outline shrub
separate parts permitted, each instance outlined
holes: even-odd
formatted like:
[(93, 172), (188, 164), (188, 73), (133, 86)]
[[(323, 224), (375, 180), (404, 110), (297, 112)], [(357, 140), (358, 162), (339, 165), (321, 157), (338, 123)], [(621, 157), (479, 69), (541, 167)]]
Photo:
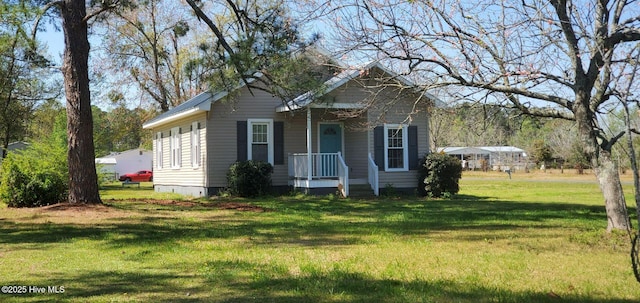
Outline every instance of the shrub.
[(455, 157), (441, 153), (432, 153), (422, 159), (419, 171), (418, 190), (419, 194), (423, 196), (438, 197), (448, 197), (459, 192), (459, 179), (461, 178), (462, 170), (461, 161)]
[(3, 161), (2, 166), (2, 175), (0, 187), (0, 198), (10, 207), (38, 207), (61, 202), (65, 200), (67, 192), (67, 177), (66, 158), (64, 150), (59, 148), (47, 146), (43, 144), (34, 144), (27, 149), (21, 152), (10, 153)]
[(266, 162), (249, 160), (250, 161), (242, 161), (234, 163), (230, 168), (227, 174), (228, 188), (231, 194), (246, 197), (254, 197), (266, 195), (271, 192), (272, 186), (272, 182), (271, 175), (273, 171), (273, 168), (271, 164)]

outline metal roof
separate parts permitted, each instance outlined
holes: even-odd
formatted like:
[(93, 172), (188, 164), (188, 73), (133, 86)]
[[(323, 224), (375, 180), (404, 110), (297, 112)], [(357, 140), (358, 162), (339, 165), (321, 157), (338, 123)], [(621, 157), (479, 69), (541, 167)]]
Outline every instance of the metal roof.
[(212, 104), (228, 95), (228, 92), (224, 91), (213, 94), (209, 91), (205, 91), (187, 101), (152, 119), (143, 124), (143, 128), (146, 129), (169, 122), (178, 118), (189, 116), (202, 111), (209, 111)]
[(478, 154), (501, 153), (526, 153), (524, 150), (517, 147), (511, 146), (483, 146), (479, 147), (445, 147), (437, 148), (438, 152), (443, 152), (449, 154)]

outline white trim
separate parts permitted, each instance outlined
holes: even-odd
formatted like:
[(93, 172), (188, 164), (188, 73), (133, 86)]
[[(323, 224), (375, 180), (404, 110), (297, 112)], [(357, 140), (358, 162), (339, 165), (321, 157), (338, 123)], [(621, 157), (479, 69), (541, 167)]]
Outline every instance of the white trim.
[(191, 134), (190, 138), (191, 146), (191, 166), (195, 169), (201, 167), (201, 134), (198, 121), (196, 121), (191, 123)]
[(339, 180), (317, 180), (295, 179), (291, 179), (293, 180), (289, 180), (289, 185), (291, 185), (297, 188), (326, 188), (337, 187), (339, 183)]
[[(390, 172), (401, 172), (408, 171), (408, 140), (407, 142), (408, 134), (408, 124), (384, 124), (384, 159), (385, 171)], [(399, 129), (402, 128), (402, 132), (403, 166), (402, 168), (389, 168), (388, 157), (388, 152), (389, 148), (388, 143), (388, 130), (393, 129)]]
[(311, 108), (328, 109), (363, 109), (367, 106), (363, 104), (353, 103), (312, 103), (302, 101), (304, 102), (291, 104), (289, 106), (285, 105), (280, 105), (276, 107), (276, 112), (287, 112), (301, 109), (307, 107)]
[(171, 128), (170, 135), (170, 165), (172, 169), (177, 169), (181, 168), (182, 162), (182, 135), (179, 127)]
[(273, 119), (247, 119), (247, 159), (252, 161), (252, 155), (253, 133), (253, 129), (252, 124), (266, 124), (268, 133), (267, 135), (268, 161), (270, 164), (274, 165), (274, 140)]
[(307, 154), (307, 180), (311, 180), (312, 178), (312, 167), (313, 169), (312, 160), (312, 115), (311, 108), (307, 108), (306, 110), (307, 114), (306, 121), (306, 132)]
[(341, 150), (338, 152), (341, 152), (344, 158), (345, 139), (344, 130), (344, 123), (340, 121), (333, 122), (329, 121), (320, 121), (318, 122), (317, 123), (317, 153), (320, 153), (321, 144), (320, 139), (320, 125), (323, 124), (338, 124), (341, 129)]
[(155, 154), (155, 166), (158, 170), (163, 168), (163, 137), (162, 132), (156, 132), (155, 145), (156, 145)]
[(208, 111), (208, 109), (196, 108), (192, 108), (192, 109), (173, 115), (157, 121), (152, 122), (147, 124), (143, 124), (143, 129), (151, 129), (157, 126), (165, 124), (169, 122), (176, 121), (180, 119), (194, 115), (201, 112)]

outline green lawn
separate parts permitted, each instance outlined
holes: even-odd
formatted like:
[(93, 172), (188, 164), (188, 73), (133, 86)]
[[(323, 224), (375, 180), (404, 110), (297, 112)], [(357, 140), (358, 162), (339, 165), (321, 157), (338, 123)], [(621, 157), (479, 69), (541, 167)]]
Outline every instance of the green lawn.
[(145, 183), (141, 189), (110, 186), (101, 192), (107, 207), (83, 208), (55, 207), (35, 209), (0, 209), (0, 285), (35, 286), (41, 288), (64, 286), (64, 293), (0, 295), (1, 302), (389, 302), (639, 302), (640, 286), (633, 277), (628, 255), (629, 243), (627, 234), (605, 234), (606, 219), (598, 186), (588, 178), (537, 178), (515, 174), (510, 181), (504, 174), (470, 174), (461, 179), (461, 194), (450, 200), (426, 200), (406, 197), (365, 200), (297, 196), (252, 200), (233, 199), (192, 200), (174, 195), (157, 194)]

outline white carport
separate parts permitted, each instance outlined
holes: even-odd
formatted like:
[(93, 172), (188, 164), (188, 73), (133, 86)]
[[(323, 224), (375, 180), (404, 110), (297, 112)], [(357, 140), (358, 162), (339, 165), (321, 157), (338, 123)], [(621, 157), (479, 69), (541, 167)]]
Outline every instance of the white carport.
[(444, 147), (437, 149), (440, 152), (455, 156), (462, 160), (466, 161), (468, 169), (483, 169), (483, 161), (486, 161), (486, 169), (499, 170), (514, 169), (512, 170), (525, 169), (527, 164), (527, 156), (525, 150), (512, 146), (484, 146), (480, 147)]

